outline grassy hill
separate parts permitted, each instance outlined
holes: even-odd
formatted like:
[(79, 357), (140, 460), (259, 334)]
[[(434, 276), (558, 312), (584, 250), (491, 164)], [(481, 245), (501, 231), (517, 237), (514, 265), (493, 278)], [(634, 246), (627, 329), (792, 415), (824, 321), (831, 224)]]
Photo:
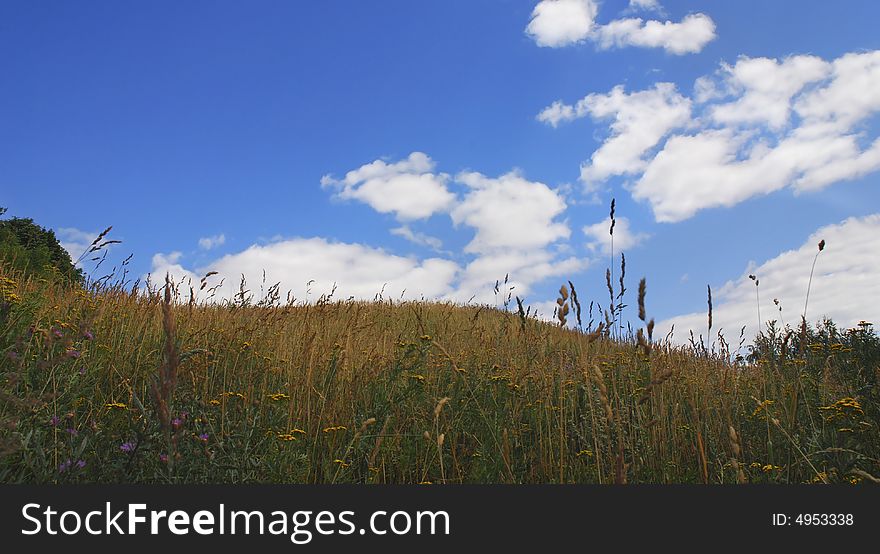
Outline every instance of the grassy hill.
[[(869, 325), (839, 332), (832, 324), (791, 332), (771, 330), (758, 341), (748, 360), (695, 345), (684, 348), (660, 341), (643, 330), (625, 335), (589, 324), (578, 330), (536, 320), (527, 313), (427, 302), (345, 301), (324, 298), (312, 305), (286, 305), (270, 293), (262, 302), (198, 303), (175, 297), (170, 286), (145, 294), (113, 286), (85, 288), (20, 275), (0, 266), (0, 482), (571, 483), (628, 483), (861, 482), (880, 474), (880, 415), (877, 408), (878, 339)], [(571, 320), (580, 309), (566, 287), (559, 300)]]

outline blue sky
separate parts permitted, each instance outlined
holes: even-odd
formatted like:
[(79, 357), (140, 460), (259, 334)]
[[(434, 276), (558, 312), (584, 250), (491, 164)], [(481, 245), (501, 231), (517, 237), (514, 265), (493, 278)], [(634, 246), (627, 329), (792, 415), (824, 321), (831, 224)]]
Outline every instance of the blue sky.
[(214, 269), (231, 282), (243, 271), (253, 280), (263, 272), (300, 298), (327, 290), (337, 281), (340, 296), (372, 297), (387, 282), (386, 295), (494, 302), (493, 284), (509, 272), (517, 293), (546, 314), (560, 284), (571, 278), (583, 297), (607, 304), (603, 276), (610, 259), (600, 240), (611, 197), (617, 202), (617, 252), (626, 252), (629, 290), (648, 277), (648, 314), (667, 325), (705, 330), (706, 284), (716, 292), (716, 324), (731, 329), (755, 322), (754, 286), (745, 275), (759, 274), (762, 316), (775, 316), (773, 298), (780, 298), (787, 322), (799, 318), (817, 237), (828, 237), (814, 277), (808, 317), (832, 316), (848, 325), (880, 317), (880, 248), (878, 116), (880, 109), (880, 5), (874, 2), (736, 2), (528, 0), (387, 2), (2, 2), (0, 10), (0, 206), (55, 230), (73, 252), (111, 223), (119, 260), (133, 252), (132, 270), (195, 279)]

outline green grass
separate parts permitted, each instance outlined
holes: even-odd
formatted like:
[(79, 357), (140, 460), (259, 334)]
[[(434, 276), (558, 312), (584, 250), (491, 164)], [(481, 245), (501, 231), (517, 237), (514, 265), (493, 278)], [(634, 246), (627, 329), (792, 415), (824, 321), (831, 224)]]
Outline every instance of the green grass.
[(787, 334), (771, 329), (757, 340), (752, 356), (744, 358), (696, 345), (681, 347), (627, 333), (565, 328), (510, 311), (439, 303), (334, 301), (326, 298), (313, 305), (286, 305), (275, 300), (220, 304), (169, 302), (160, 294), (134, 294), (119, 287), (83, 287), (26, 277), (0, 266), (0, 482), (293, 483), (738, 483), (863, 482), (880, 473), (877, 394), (878, 341), (869, 325), (838, 332), (831, 323)]

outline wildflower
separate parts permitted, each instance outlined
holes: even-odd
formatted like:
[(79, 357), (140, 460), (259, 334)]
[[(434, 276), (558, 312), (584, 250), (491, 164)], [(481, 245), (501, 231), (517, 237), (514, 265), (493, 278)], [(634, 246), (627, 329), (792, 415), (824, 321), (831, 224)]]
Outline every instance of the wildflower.
[(59, 465), (59, 470), (58, 468), (59, 473), (63, 473), (70, 469), (72, 465), (72, 461), (68, 459), (60, 464)]
[(183, 422), (180, 418), (175, 418), (171, 421), (172, 429), (177, 430), (182, 426)]
[(128, 441), (123, 443), (120, 447), (121, 452), (129, 453), (133, 452), (135, 450), (135, 446), (133, 442)]
[(207, 433), (202, 433), (198, 435), (199, 440), (205, 443), (207, 443), (207, 442), (209, 438), (209, 434)]
[(163, 463), (167, 463), (168, 461), (168, 455), (166, 454), (159, 454), (159, 460)]
[(53, 327), (52, 330), (53, 335), (57, 338), (62, 338), (63, 334), (58, 328)]
[(65, 355), (70, 358), (77, 359), (81, 356), (81, 352), (78, 351), (74, 349), (71, 349), (66, 351)]
[(284, 434), (279, 434), (278, 433), (277, 438), (282, 441), (291, 441), (296, 440), (296, 437), (292, 434), (286, 433)]
[(78, 460), (76, 463), (76, 467), (79, 469), (81, 469), (85, 467), (86, 466), (86, 462), (83, 460)]
[(752, 417), (757, 416), (759, 413), (776, 402), (768, 399), (758, 403), (758, 405), (752, 414)]
[(124, 409), (126, 408), (126, 404), (117, 402), (113, 402), (111, 403), (107, 403), (105, 404), (105, 408), (112, 409)]
[(83, 332), (83, 338), (85, 338), (87, 340), (94, 340), (94, 336), (92, 332), (88, 330), (87, 330)]
[(49, 424), (53, 427), (57, 427), (60, 422), (60, 418), (56, 415), (53, 415), (49, 422)]
[(269, 398), (274, 401), (278, 401), (282, 400), (289, 399), (289, 395), (280, 392), (278, 393), (269, 394), (268, 396)]
[(323, 431), (324, 433), (328, 433), (336, 431), (346, 430), (347, 428), (344, 426), (332, 426), (330, 427), (324, 428)]
[(830, 405), (819, 407), (819, 411), (823, 412), (823, 417), (828, 421), (836, 419), (858, 418), (864, 415), (864, 412), (859, 401), (851, 397), (844, 397)]
[(336, 459), (335, 458), (334, 463), (339, 464), (342, 469), (346, 468), (350, 466), (350, 464), (340, 459)]
[(68, 428), (67, 427), (66, 432), (72, 436), (76, 436), (78, 435), (78, 431), (74, 428)]
[(215, 406), (219, 405), (221, 403), (220, 401), (215, 399), (211, 399), (209, 402), (210, 405)]
[(79, 370), (79, 375), (81, 376), (85, 375), (86, 371), (86, 367), (85, 366), (81, 366)]

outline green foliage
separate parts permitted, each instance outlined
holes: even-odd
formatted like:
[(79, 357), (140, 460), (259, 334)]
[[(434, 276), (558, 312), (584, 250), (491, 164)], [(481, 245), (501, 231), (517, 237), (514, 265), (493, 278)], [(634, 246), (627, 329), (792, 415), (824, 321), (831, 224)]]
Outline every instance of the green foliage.
[[(84, 278), (83, 271), (75, 266), (68, 253), (60, 244), (53, 231), (41, 227), (30, 218), (13, 218), (0, 221), (0, 262), (11, 268), (40, 277), (58, 277), (66, 281), (82, 282)], [(0, 217), (5, 213), (6, 208), (0, 208)]]

